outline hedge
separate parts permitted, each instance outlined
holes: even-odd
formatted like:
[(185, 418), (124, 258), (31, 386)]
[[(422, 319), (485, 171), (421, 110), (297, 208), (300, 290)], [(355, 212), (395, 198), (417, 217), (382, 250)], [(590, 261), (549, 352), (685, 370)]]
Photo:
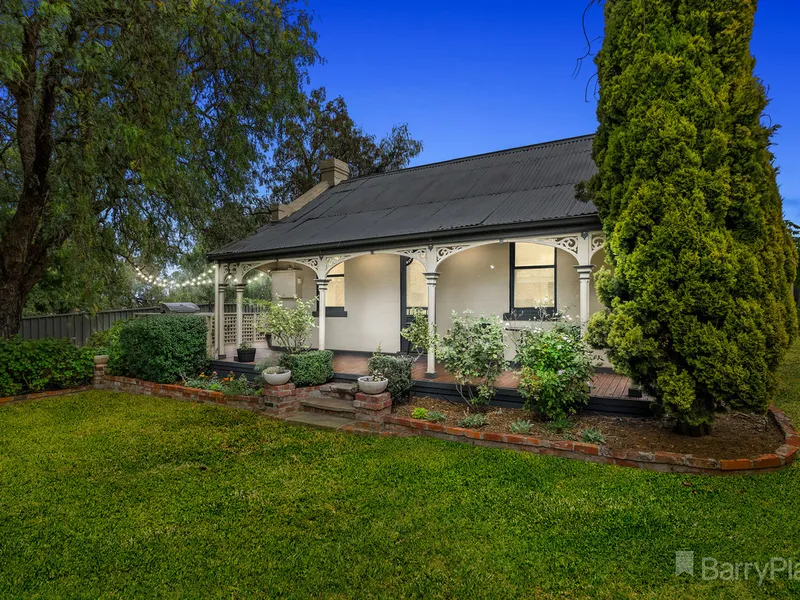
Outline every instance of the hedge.
[(333, 365), (333, 351), (309, 351), (295, 354), (285, 354), (281, 357), (280, 364), (292, 371), (292, 380), (296, 386), (307, 386), (320, 385), (333, 378), (334, 374)]
[(91, 381), (93, 370), (93, 351), (76, 348), (68, 339), (23, 340), (19, 338), (0, 340), (0, 396), (9, 396), (31, 392), (71, 388), (87, 384)]
[(374, 355), (369, 359), (368, 366), (368, 370), (371, 375), (380, 374), (388, 378), (388, 389), (394, 402), (403, 402), (407, 400), (409, 396), (413, 385), (412, 376), (412, 369), (413, 359), (406, 356), (378, 355)]
[(186, 376), (192, 376), (206, 368), (208, 361), (206, 346), (207, 329), (205, 321), (202, 317), (190, 316), (155, 315), (125, 321), (119, 330), (117, 340), (109, 351), (109, 370), (112, 374), (138, 378), (159, 383), (172, 383)]

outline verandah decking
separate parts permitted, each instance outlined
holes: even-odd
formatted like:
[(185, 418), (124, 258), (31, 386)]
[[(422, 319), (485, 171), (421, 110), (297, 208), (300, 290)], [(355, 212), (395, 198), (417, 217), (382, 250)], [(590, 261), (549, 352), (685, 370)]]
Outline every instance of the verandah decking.
[[(624, 416), (651, 416), (651, 399), (646, 396), (641, 398), (629, 397), (628, 393), (631, 383), (630, 379), (618, 374), (601, 372), (596, 374), (591, 384), (590, 402), (585, 410), (605, 414)], [(445, 370), (443, 365), (437, 361), (435, 378), (426, 377), (426, 362), (423, 357), (412, 365), (413, 393), (456, 401), (462, 400), (457, 390), (455, 378)], [(334, 351), (335, 379), (342, 381), (354, 381), (360, 376), (368, 374), (369, 354), (356, 352)], [(518, 381), (513, 371), (508, 370), (497, 381), (497, 394), (493, 404), (500, 406), (520, 408), (524, 401), (517, 390)], [(213, 360), (210, 366), (221, 374), (232, 371), (236, 374), (244, 374), (252, 379), (256, 376), (252, 363), (240, 363), (232, 360)]]

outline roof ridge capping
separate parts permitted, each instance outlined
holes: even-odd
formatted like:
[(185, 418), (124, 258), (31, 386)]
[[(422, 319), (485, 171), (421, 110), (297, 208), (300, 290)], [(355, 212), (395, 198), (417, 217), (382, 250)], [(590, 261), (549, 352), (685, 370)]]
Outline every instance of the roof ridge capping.
[(539, 147), (547, 146), (551, 147), (584, 140), (589, 138), (593, 138), (596, 134), (593, 133), (531, 144), (481, 153), (418, 165), (411, 167), (407, 167), (397, 170), (371, 174), (349, 179), (341, 183), (345, 184), (379, 177), (395, 175), (414, 170), (420, 170), (452, 163), (464, 162), (489, 156), (526, 151)]

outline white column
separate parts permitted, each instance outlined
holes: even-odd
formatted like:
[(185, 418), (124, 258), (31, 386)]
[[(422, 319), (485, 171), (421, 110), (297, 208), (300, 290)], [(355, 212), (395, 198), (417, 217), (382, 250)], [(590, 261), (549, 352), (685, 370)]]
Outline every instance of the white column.
[(213, 304), (213, 314), (214, 342), (212, 350), (212, 355), (215, 359), (221, 354), (221, 349), (219, 331), (219, 315), (218, 296), (217, 291), (219, 287), (221, 274), (220, 264), (215, 262), (214, 269), (214, 287), (212, 288)]
[(222, 359), (226, 358), (225, 350), (224, 325), (225, 303), (225, 295), (227, 284), (223, 282), (220, 282), (217, 287), (217, 336), (219, 348), (218, 358)]
[(242, 341), (243, 308), (243, 299), (245, 288), (245, 284), (242, 282), (236, 284), (236, 323), (235, 327), (236, 337), (236, 344), (237, 348), (241, 345)]
[[(440, 274), (436, 272), (424, 272), (426, 278), (428, 287), (428, 320), (429, 332), (432, 341), (435, 332), (436, 316), (436, 294), (435, 296), (437, 281)], [(431, 343), (427, 351), (427, 362), (426, 377), (433, 378), (436, 376), (435, 369), (436, 362), (435, 351), (435, 346)]]
[(320, 350), (326, 350), (326, 292), (330, 279), (320, 278), (315, 280), (318, 288), (319, 307), (318, 310), (318, 315), (319, 322), (318, 329), (319, 333), (318, 348)]
[(580, 322), (582, 331), (585, 332), (589, 318), (590, 306), (591, 275), (595, 265), (589, 264), (587, 265), (578, 265), (574, 267), (577, 271), (579, 276), (579, 300)]

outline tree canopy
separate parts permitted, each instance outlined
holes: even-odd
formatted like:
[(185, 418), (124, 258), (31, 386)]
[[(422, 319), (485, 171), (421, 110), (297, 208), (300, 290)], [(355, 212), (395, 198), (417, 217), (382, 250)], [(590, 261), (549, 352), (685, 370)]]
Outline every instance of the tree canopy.
[(412, 138), (406, 124), (395, 126), (387, 136), (379, 140), (373, 135), (365, 133), (350, 117), (346, 103), (341, 96), (328, 101), (325, 87), (311, 90), (303, 110), (282, 124), (280, 138), (273, 156), (273, 160), (265, 171), (265, 181), (273, 202), (282, 203), (290, 202), (311, 188), (320, 181), (319, 164), (325, 158), (337, 158), (349, 164), (351, 177), (355, 177), (400, 169), (408, 165), (409, 161), (422, 151), (422, 142)]
[(317, 58), (310, 16), (300, 3), (289, 0), (179, 0), (164, 2), (145, 0), (9, 0), (0, 4), (0, 255), (0, 336), (16, 334), (22, 308), (30, 293), (65, 252), (96, 256), (103, 252), (147, 263), (184, 249), (192, 234), (212, 227), (210, 217), (217, 210), (248, 207), (256, 195), (257, 173), (262, 171), (283, 120), (304, 107), (302, 89), (307, 69)]
[(584, 190), (598, 208), (607, 238), (608, 267), (597, 275), (598, 293), (609, 311), (593, 316), (589, 331), (596, 345), (607, 348), (612, 364), (642, 384), (673, 418), (686, 425), (703, 426), (712, 421), (714, 412), (724, 408), (766, 409), (776, 385), (775, 371), (798, 327), (791, 289), (796, 275), (797, 253), (784, 223), (770, 139), (776, 128), (763, 120), (767, 100), (764, 85), (754, 74), (755, 61), (749, 49), (757, 3), (750, 0), (607, 0), (605, 4), (605, 39), (596, 60), (599, 81), (598, 130), (593, 154), (599, 171)]

